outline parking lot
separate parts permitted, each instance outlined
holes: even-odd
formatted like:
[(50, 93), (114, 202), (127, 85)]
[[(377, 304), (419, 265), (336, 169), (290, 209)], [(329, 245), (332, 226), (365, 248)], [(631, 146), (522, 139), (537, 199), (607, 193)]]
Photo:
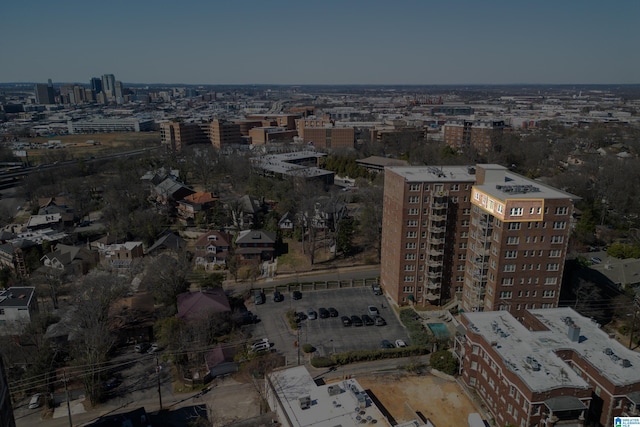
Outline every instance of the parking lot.
[[(290, 293), (284, 294), (284, 301), (274, 302), (271, 294), (266, 294), (266, 303), (250, 308), (260, 317), (261, 322), (253, 326), (252, 335), (256, 338), (267, 337), (273, 344), (273, 348), (286, 356), (289, 364), (295, 363), (298, 352), (295, 343), (298, 339), (301, 345), (308, 343), (315, 347), (319, 356), (328, 356), (333, 353), (362, 349), (380, 349), (382, 340), (387, 340), (393, 343), (396, 339), (401, 339), (410, 344), (407, 333), (388, 304), (384, 296), (375, 296), (370, 287), (310, 291), (303, 291), (301, 300), (293, 300)], [(333, 307), (338, 311), (338, 317), (308, 319), (302, 320), (300, 331), (292, 331), (286, 319), (286, 312), (290, 310), (306, 313), (310, 307), (317, 312), (320, 307), (326, 308)], [(376, 306), (387, 324), (383, 326), (343, 326), (340, 316), (365, 315), (370, 304)]]

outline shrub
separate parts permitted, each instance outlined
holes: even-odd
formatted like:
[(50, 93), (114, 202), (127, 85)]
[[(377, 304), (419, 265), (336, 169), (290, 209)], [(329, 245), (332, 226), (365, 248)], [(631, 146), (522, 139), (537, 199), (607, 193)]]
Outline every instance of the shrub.
[(331, 367), (335, 365), (335, 362), (331, 359), (327, 357), (313, 357), (310, 362), (312, 367), (318, 368), (322, 368)]
[(451, 352), (444, 350), (440, 350), (432, 354), (430, 358), (430, 363), (431, 367), (445, 373), (449, 375), (455, 375), (458, 370), (458, 362)]
[(393, 349), (367, 350), (358, 350), (341, 353), (333, 355), (332, 359), (336, 364), (343, 365), (364, 361), (371, 361), (392, 358), (415, 356), (427, 354), (429, 353), (428, 349), (423, 347), (409, 346), (407, 347)]
[(310, 344), (304, 344), (302, 347), (302, 351), (306, 353), (311, 353), (315, 352), (316, 349)]
[(418, 315), (412, 308), (400, 310), (400, 319), (409, 332), (411, 344), (418, 346), (426, 346), (433, 342), (433, 338), (431, 334), (427, 332)]
[(298, 325), (296, 316), (296, 312), (292, 310), (286, 312), (286, 317), (290, 327), (294, 330), (298, 329)]

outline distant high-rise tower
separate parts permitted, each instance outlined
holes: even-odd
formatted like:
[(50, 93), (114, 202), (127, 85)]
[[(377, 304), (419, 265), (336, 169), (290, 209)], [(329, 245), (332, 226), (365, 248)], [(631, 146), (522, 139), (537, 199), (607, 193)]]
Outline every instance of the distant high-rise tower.
[(115, 95), (115, 76), (112, 74), (106, 74), (102, 76), (102, 90), (107, 100), (112, 100)]
[(48, 84), (36, 84), (34, 88), (36, 99), (36, 103), (41, 104), (54, 104), (55, 102), (53, 87), (50, 79)]
[(123, 89), (123, 85), (121, 81), (116, 81), (115, 83), (114, 92), (114, 96), (117, 104), (121, 104), (124, 103)]
[(90, 86), (94, 96), (101, 92), (102, 92), (102, 82), (101, 78), (93, 77), (90, 82)]

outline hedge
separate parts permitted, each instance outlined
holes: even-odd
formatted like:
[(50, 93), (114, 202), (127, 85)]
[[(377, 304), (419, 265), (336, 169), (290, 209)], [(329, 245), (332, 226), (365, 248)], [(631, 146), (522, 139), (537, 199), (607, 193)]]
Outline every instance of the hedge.
[(331, 358), (334, 363), (340, 365), (344, 365), (357, 362), (366, 361), (371, 361), (384, 359), (424, 355), (430, 353), (427, 348), (419, 346), (410, 346), (406, 347), (391, 349), (369, 350), (360, 350), (350, 351), (332, 355)]
[(335, 365), (335, 362), (330, 358), (317, 356), (319, 357), (313, 357), (310, 362), (312, 367), (318, 368), (322, 368), (331, 367)]

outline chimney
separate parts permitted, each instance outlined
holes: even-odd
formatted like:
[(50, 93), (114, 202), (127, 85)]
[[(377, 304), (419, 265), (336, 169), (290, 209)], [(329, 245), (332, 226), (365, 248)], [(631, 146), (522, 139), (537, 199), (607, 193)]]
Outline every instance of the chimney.
[(568, 335), (569, 339), (573, 342), (579, 342), (580, 336), (580, 327), (579, 327), (573, 323), (568, 325)]

